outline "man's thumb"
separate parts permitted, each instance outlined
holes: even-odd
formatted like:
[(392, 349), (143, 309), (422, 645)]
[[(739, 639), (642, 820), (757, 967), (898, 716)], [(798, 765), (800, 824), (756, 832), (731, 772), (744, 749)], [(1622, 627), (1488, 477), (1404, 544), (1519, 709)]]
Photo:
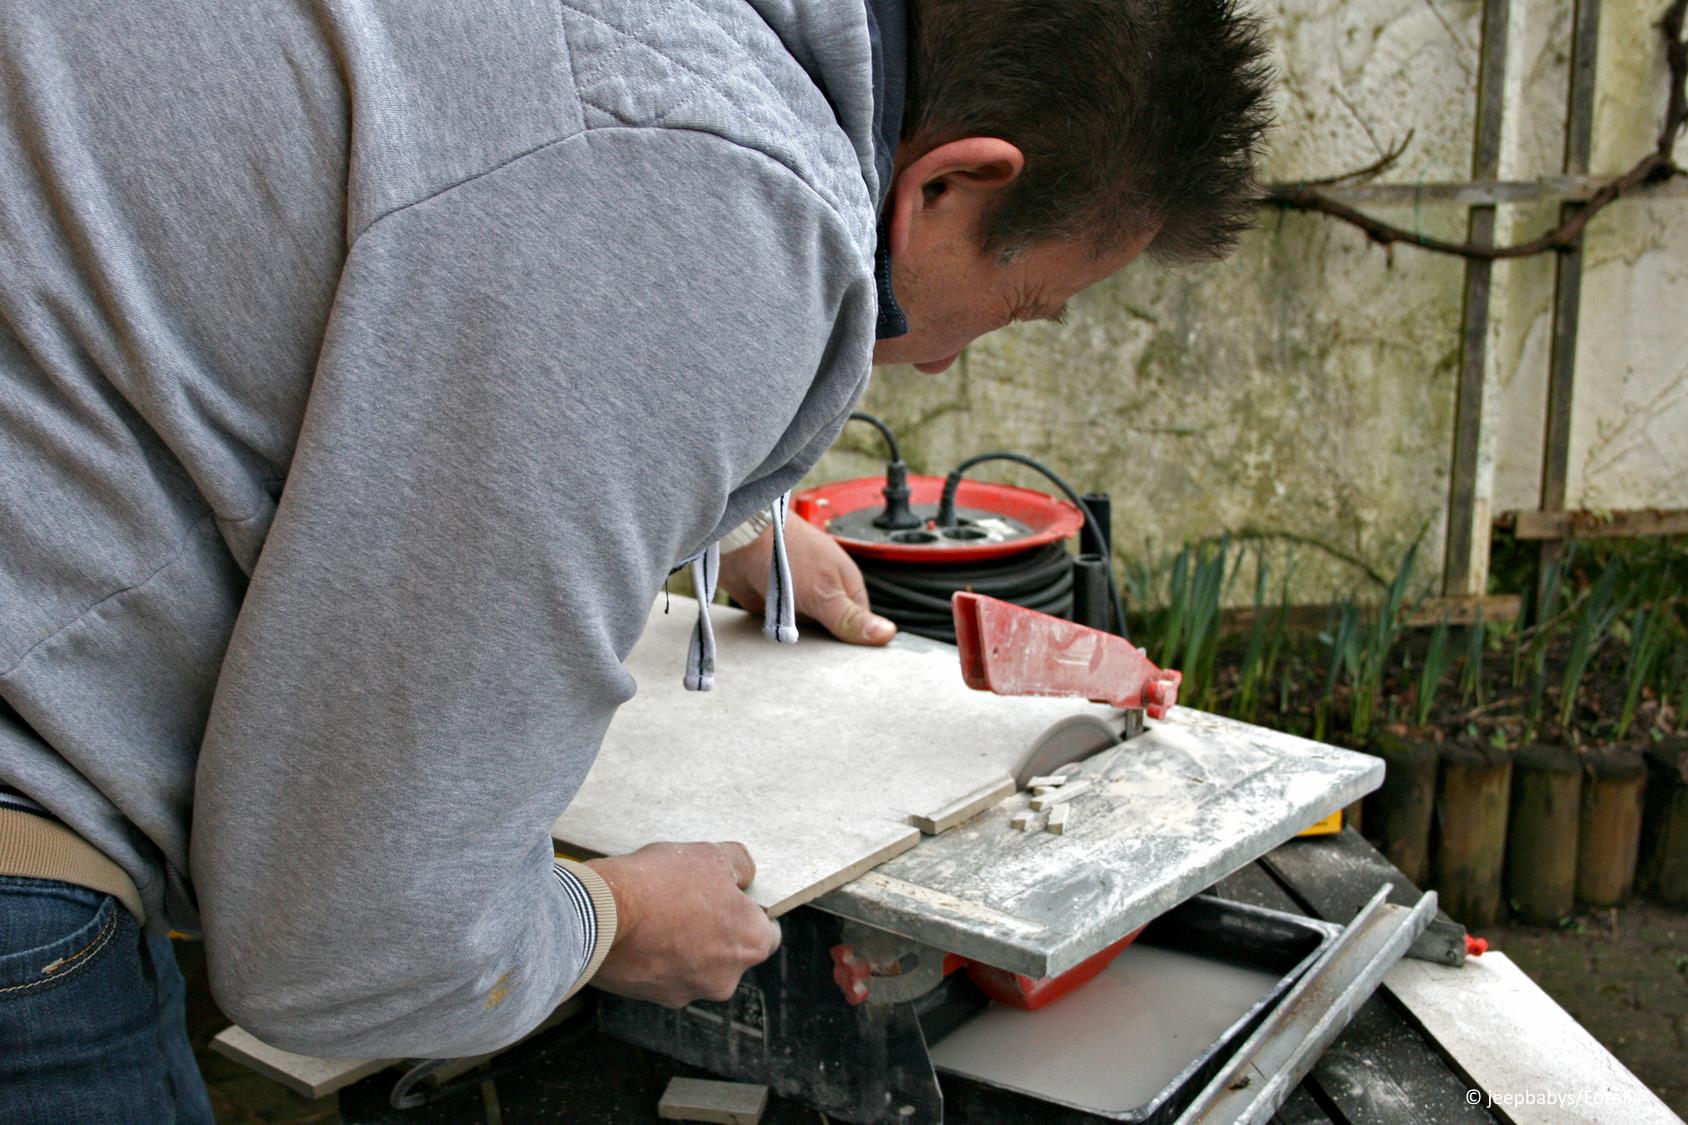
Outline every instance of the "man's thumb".
[(835, 637), (847, 643), (876, 646), (886, 644), (896, 633), (895, 623), (877, 615), (840, 592), (827, 599), (816, 619)]

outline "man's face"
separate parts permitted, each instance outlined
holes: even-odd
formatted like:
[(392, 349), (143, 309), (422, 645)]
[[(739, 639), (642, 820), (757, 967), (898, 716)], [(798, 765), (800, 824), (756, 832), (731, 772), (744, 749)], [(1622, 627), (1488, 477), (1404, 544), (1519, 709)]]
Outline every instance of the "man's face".
[(909, 322), (910, 331), (904, 336), (877, 341), (874, 353), (875, 364), (907, 363), (930, 375), (950, 367), (962, 349), (977, 338), (1017, 320), (1061, 320), (1067, 301), (1082, 290), (1114, 274), (1135, 259), (1154, 237), (1152, 229), (1119, 250), (1096, 257), (1089, 239), (1056, 240), (1036, 244), (1004, 265), (996, 254), (984, 252), (975, 237), (921, 237), (928, 233), (917, 228), (904, 252), (893, 256), (893, 288)]

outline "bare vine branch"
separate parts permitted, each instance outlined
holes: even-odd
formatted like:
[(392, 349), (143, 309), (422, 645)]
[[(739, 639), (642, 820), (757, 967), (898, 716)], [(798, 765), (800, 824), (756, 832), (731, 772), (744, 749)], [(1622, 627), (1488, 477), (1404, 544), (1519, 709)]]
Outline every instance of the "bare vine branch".
[(1319, 179), (1272, 185), (1264, 192), (1262, 202), (1282, 209), (1326, 214), (1355, 226), (1388, 251), (1396, 242), (1468, 259), (1489, 260), (1520, 258), (1548, 251), (1563, 252), (1577, 249), (1590, 219), (1619, 198), (1643, 188), (1688, 173), (1674, 161), (1675, 142), (1688, 120), (1688, 42), (1682, 38), (1688, 0), (1672, 0), (1657, 24), (1665, 40), (1669, 87), (1665, 120), (1653, 151), (1640, 158), (1628, 171), (1604, 184), (1555, 228), (1527, 241), (1499, 247), (1438, 239), (1381, 221), (1330, 197), (1319, 189), (1371, 178), (1397, 162), (1412, 134), (1373, 164), (1349, 173)]
[(1370, 181), (1396, 163), (1410, 144), (1416, 131), (1411, 129), (1401, 141), (1393, 145), (1376, 161), (1362, 168), (1351, 171), (1317, 179), (1299, 181), (1297, 186), (1306, 187), (1337, 186)]

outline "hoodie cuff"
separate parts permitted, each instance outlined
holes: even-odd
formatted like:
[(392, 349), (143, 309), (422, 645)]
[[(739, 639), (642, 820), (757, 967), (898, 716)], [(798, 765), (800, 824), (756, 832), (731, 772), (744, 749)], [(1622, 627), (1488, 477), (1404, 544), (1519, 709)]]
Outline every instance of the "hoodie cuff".
[(607, 882), (595, 871), (586, 865), (569, 860), (558, 859), (554, 861), (555, 874), (580, 916), (585, 952), (583, 967), (564, 999), (575, 994), (591, 979), (601, 966), (615, 940), (618, 922), (616, 904)]
[(730, 531), (719, 540), (720, 551), (724, 554), (738, 550), (751, 544), (771, 525), (771, 518), (766, 512), (760, 511), (752, 514), (750, 518)]

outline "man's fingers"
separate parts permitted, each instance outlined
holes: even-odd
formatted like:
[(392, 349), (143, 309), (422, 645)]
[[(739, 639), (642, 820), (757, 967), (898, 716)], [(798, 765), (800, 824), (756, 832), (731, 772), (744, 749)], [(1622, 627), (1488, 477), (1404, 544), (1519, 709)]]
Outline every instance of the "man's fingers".
[(729, 864), (733, 872), (736, 884), (740, 890), (746, 889), (754, 879), (756, 870), (754, 862), (744, 845), (737, 842), (722, 842), (715, 845)]
[(816, 619), (833, 635), (848, 643), (862, 645), (884, 645), (896, 634), (896, 626), (890, 621), (873, 613), (864, 606), (840, 593), (824, 601)]
[(779, 950), (782, 938), (782, 929), (776, 921), (767, 918), (766, 923), (768, 930), (768, 941), (767, 950), (762, 960), (765, 960)]

